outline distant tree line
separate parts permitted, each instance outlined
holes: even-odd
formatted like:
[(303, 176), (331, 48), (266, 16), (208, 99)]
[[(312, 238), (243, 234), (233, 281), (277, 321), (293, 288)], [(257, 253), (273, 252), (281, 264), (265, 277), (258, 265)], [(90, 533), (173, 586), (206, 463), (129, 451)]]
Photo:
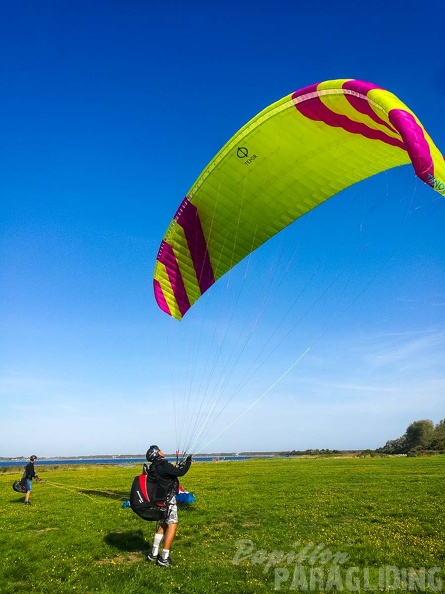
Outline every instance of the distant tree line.
[(431, 420), (422, 420), (416, 421), (410, 424), (403, 435), (396, 439), (387, 441), (385, 445), (375, 450), (341, 450), (319, 449), (295, 450), (279, 452), (274, 452), (275, 455), (286, 456), (326, 456), (352, 454), (357, 455), (361, 457), (381, 455), (405, 455), (412, 456), (441, 453), (445, 453), (445, 419), (443, 419), (435, 425)]
[(298, 456), (307, 455), (320, 456), (337, 455), (345, 452), (340, 450), (320, 449), (308, 449), (306, 450), (296, 450), (280, 452), (275, 453), (281, 456)]
[(416, 421), (410, 424), (403, 435), (396, 439), (387, 441), (383, 447), (377, 449), (376, 452), (383, 454), (404, 454), (413, 456), (429, 452), (433, 453), (438, 452), (445, 452), (445, 418), (435, 425), (431, 420), (422, 420)]

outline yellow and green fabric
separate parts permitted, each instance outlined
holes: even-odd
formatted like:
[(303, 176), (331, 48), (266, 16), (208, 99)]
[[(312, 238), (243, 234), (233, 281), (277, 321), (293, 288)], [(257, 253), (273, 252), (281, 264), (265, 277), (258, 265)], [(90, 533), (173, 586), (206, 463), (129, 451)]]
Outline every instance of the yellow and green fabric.
[(154, 270), (154, 289), (156, 301), (162, 310), (179, 320), (210, 286), (246, 256), (295, 220), (343, 189), (378, 173), (400, 165), (412, 163), (416, 175), (435, 190), (445, 195), (445, 165), (443, 157), (413, 112), (392, 93), (373, 84), (358, 80), (342, 79), (323, 82), (298, 90), (266, 108), (237, 132), (211, 161), (198, 178), (179, 207), (161, 243)]

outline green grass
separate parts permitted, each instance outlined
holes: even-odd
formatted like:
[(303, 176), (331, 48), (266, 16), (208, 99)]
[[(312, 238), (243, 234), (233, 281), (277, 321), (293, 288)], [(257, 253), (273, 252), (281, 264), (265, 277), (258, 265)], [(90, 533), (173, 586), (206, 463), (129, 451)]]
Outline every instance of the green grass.
[[(132, 511), (121, 506), (140, 467), (96, 466), (38, 466), (37, 470), (43, 481), (34, 485), (29, 508), (23, 505), (23, 497), (11, 489), (12, 482), (20, 477), (21, 469), (10, 469), (0, 475), (0, 594), (35, 592), (42, 594), (62, 594), (67, 592), (135, 594), (143, 593), (270, 593), (280, 586), (282, 592), (300, 591), (306, 575), (308, 591), (337, 592), (339, 585), (325, 583), (329, 571), (342, 580), (343, 591), (366, 591), (365, 575), (369, 574), (370, 586), (380, 590), (392, 584), (389, 578), (378, 586), (379, 571), (397, 571), (403, 582), (402, 568), (441, 567), (441, 573), (435, 573), (433, 586), (438, 592), (438, 577), (445, 583), (445, 527), (444, 498), (445, 455), (428, 458), (357, 458), (275, 459), (193, 464), (183, 484), (196, 495), (195, 505), (180, 509), (180, 523), (172, 551), (175, 567), (161, 568), (144, 560), (150, 548), (155, 525), (139, 519)], [(241, 555), (240, 538), (250, 545), (252, 553)], [(297, 563), (293, 555), (301, 554), (307, 550), (307, 558)], [(391, 591), (410, 591), (408, 582), (397, 587)], [(272, 560), (280, 550), (285, 556), (273, 566)], [(295, 566), (302, 566), (304, 577), (298, 572), (292, 584)], [(347, 584), (346, 577), (347, 568), (354, 568)], [(317, 572), (323, 572), (323, 578), (317, 582)], [(312, 565), (314, 582), (309, 583)]]

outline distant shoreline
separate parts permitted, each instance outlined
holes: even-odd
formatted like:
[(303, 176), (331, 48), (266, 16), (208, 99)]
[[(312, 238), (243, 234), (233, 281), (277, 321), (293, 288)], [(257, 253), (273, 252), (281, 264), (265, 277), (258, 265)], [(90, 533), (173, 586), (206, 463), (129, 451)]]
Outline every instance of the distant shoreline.
[[(238, 458), (270, 457), (277, 456), (281, 457), (288, 456), (314, 454), (358, 454), (364, 451), (363, 449), (349, 450), (322, 450), (276, 451), (254, 452), (214, 452), (193, 454), (194, 458), (225, 458), (229, 457)], [(38, 462), (51, 461), (77, 460), (81, 461), (88, 460), (127, 460), (134, 459), (137, 461), (145, 458), (145, 453), (141, 454), (97, 455), (58, 456), (42, 457), (38, 457)], [(18, 456), (4, 457), (0, 456), (0, 463), (5, 462), (25, 462), (29, 460), (29, 457), (23, 456)], [(164, 455), (170, 459), (176, 459), (176, 453), (171, 453)], [(179, 458), (184, 457), (180, 454)]]
[[(121, 456), (85, 457), (69, 457), (40, 458), (36, 461), (42, 466), (61, 465), (70, 465), (83, 464), (92, 465), (96, 464), (115, 465), (129, 465), (146, 462), (145, 454), (140, 456), (129, 456), (125, 457)], [(193, 457), (195, 462), (241, 461), (254, 458), (265, 457), (265, 455), (255, 456), (229, 455), (218, 455), (197, 455)], [(11, 459), (0, 458), (0, 467), (4, 468), (9, 466), (18, 467), (25, 465), (29, 459), (27, 458), (9, 458)], [(177, 460), (176, 455), (167, 455), (166, 459), (172, 462)], [(266, 457), (274, 457), (270, 455)]]
[[(45, 461), (64, 460), (77, 460), (118, 459), (134, 459), (136, 460), (145, 459), (145, 452), (144, 454), (118, 455), (91, 455), (69, 456), (60, 456), (38, 457), (39, 462)], [(224, 452), (220, 453), (202, 453), (194, 454), (193, 458), (206, 457), (253, 457), (276, 456), (283, 455), (283, 452), (243, 452), (239, 453), (233, 452)], [(0, 462), (15, 461), (19, 462), (24, 461), (28, 461), (29, 457), (22, 456), (8, 457), (0, 457)], [(175, 453), (170, 453), (165, 455), (168, 458), (176, 458), (177, 457)], [(182, 454), (178, 457), (182, 458)]]
[[(240, 461), (258, 458), (281, 458), (331, 456), (338, 456), (359, 455), (368, 450), (308, 450), (310, 451), (271, 452), (209, 453), (195, 454), (193, 458), (195, 462), (205, 462)], [(97, 464), (116, 464), (127, 465), (146, 462), (145, 454), (137, 455), (114, 455), (64, 456), (44, 457), (38, 458), (37, 463), (40, 465), (52, 465)], [(29, 457), (0, 457), (0, 467), (15, 466), (20, 466), (24, 465), (29, 461)], [(172, 462), (178, 461), (176, 454), (166, 454), (166, 459)]]

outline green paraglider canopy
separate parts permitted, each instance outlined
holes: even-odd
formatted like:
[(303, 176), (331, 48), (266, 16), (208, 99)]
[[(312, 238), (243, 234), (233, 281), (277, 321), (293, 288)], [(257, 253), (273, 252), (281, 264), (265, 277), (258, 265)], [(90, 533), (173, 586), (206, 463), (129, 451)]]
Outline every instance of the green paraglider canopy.
[(183, 200), (162, 241), (157, 257), (154, 274), (154, 292), (159, 308), (179, 320), (208, 288), (246, 256), (288, 225), (343, 189), (378, 173), (397, 166), (411, 163), (417, 176), (441, 194), (445, 194), (445, 166), (443, 157), (413, 112), (392, 93), (373, 84), (353, 79), (339, 79), (309, 86), (287, 96), (263, 110), (235, 134), (205, 168)]

